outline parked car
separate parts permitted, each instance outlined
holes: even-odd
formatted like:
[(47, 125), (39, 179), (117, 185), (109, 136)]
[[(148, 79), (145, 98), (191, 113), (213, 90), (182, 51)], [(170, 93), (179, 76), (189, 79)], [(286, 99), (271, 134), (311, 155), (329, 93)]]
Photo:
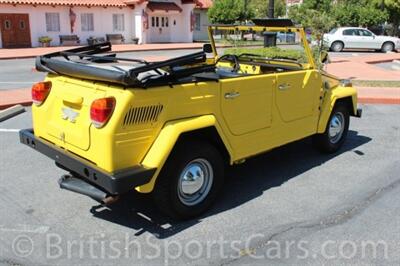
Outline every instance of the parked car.
[[(348, 80), (340, 80), (324, 72), (317, 67), (304, 33), (301, 29), (284, 20), (278, 27), (268, 23), (252, 26), (240, 26), (240, 31), (262, 33), (267, 26), (269, 31), (278, 32), (284, 27), (289, 31), (296, 32), (303, 41), (304, 54), (300, 53), (297, 46), (293, 47), (292, 56), (279, 54), (280, 49), (263, 47), (263, 43), (255, 40), (262, 48), (250, 46), (245, 41), (245, 49), (255, 49), (247, 53), (242, 47), (219, 56), (211, 33), (211, 44), (206, 44), (202, 51), (162, 61), (150, 63), (139, 59), (121, 58), (107, 54), (112, 49), (109, 42), (41, 56), (36, 61), (36, 69), (49, 73), (44, 81), (32, 86), (32, 99), (33, 128), (20, 131), (20, 141), (55, 161), (57, 166), (69, 172), (58, 181), (61, 188), (86, 195), (105, 204), (115, 201), (122, 195), (134, 189), (141, 193), (151, 193), (160, 210), (174, 218), (183, 219), (194, 217), (207, 210), (224, 187), (224, 166), (242, 163), (248, 158), (294, 141), (313, 136), (315, 146), (322, 151), (330, 153), (338, 151), (345, 141), (349, 126), (350, 116), (361, 117), (361, 109), (357, 109), (357, 93)], [(220, 31), (231, 32), (236, 26), (220, 25), (210, 27), (209, 32)], [(321, 54), (321, 63), (327, 53)], [(297, 58), (292, 57), (297, 53), (302, 55)], [(268, 56), (263, 52), (272, 51)]]
[(396, 50), (400, 50), (400, 39), (396, 37), (384, 36), (378, 36), (373, 33), (369, 30), (364, 28), (348, 27), (343, 27), (341, 28), (336, 28), (332, 30), (327, 34), (325, 34), (323, 38), (324, 42), (324, 45), (328, 47), (331, 51), (338, 52), (342, 51), (344, 49), (371, 49), (378, 50), (383, 52), (387, 52)]

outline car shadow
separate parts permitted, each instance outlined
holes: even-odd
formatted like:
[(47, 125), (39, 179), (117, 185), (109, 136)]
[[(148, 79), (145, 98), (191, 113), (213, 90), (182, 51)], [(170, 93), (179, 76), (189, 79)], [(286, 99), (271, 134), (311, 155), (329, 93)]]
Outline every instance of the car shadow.
[(322, 154), (311, 147), (311, 139), (309, 138), (286, 145), (259, 156), (250, 159), (244, 164), (229, 167), (226, 172), (226, 178), (224, 188), (217, 202), (210, 210), (200, 217), (188, 221), (176, 222), (162, 215), (156, 207), (153, 202), (150, 195), (146, 194), (141, 194), (134, 191), (123, 196), (122, 199), (111, 206), (98, 205), (91, 208), (91, 212), (94, 217), (106, 220), (136, 230), (135, 235), (140, 235), (146, 232), (150, 233), (160, 239), (165, 239), (194, 225), (201, 222), (202, 219), (237, 207), (261, 195), (266, 191), (274, 187), (278, 187), (289, 180), (346, 152), (352, 151), (361, 157), (365, 154), (357, 148), (371, 141), (371, 138), (360, 135), (355, 131), (349, 131), (347, 139), (340, 151), (334, 154)]

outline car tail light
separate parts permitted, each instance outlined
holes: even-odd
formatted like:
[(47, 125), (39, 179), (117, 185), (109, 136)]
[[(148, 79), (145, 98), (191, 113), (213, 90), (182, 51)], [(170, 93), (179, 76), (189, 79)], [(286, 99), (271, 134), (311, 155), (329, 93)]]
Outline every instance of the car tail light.
[(90, 115), (92, 123), (96, 128), (100, 128), (104, 126), (107, 122), (111, 116), (115, 107), (116, 102), (115, 98), (111, 97), (107, 98), (105, 98), (97, 99), (92, 102), (90, 110)]
[(36, 105), (40, 105), (44, 102), (48, 95), (51, 89), (52, 85), (53, 84), (49, 81), (47, 82), (40, 82), (33, 85), (31, 90), (32, 100)]

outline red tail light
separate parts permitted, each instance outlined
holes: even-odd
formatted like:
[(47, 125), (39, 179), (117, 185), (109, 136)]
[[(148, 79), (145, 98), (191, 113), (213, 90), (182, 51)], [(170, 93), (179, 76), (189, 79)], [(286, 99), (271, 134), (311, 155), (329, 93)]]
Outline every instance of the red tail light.
[(104, 98), (98, 99), (92, 102), (91, 108), (90, 111), (90, 115), (92, 123), (96, 128), (100, 128), (104, 126), (107, 122), (111, 116), (115, 107), (116, 102), (115, 98), (111, 97), (107, 98)]
[(48, 95), (51, 89), (52, 85), (53, 84), (49, 81), (47, 82), (40, 82), (33, 85), (31, 90), (32, 100), (36, 105), (40, 105), (44, 102)]

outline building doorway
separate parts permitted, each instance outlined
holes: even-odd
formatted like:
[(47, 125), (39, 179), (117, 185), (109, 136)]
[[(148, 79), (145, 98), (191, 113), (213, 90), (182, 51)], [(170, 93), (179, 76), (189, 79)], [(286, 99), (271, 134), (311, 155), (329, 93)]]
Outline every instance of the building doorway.
[(171, 42), (171, 21), (169, 16), (161, 15), (157, 16), (151, 16), (150, 19), (150, 38), (152, 43), (160, 43)]
[(0, 13), (0, 26), (2, 45), (3, 48), (22, 48), (31, 47), (31, 40), (29, 20), (29, 14), (8, 14)]

